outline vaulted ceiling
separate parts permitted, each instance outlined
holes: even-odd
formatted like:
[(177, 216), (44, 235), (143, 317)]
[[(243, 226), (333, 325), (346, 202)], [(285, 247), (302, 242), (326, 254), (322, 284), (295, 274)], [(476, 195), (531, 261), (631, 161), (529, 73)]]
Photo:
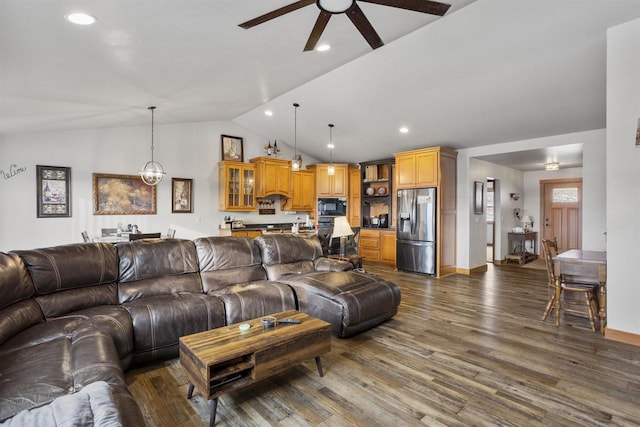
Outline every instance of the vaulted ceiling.
[[(313, 4), (245, 31), (237, 24), (293, 2), (289, 0), (139, 0), (128, 2), (101, 0), (86, 2), (66, 0), (0, 0), (0, 134), (48, 130), (111, 127), (149, 124), (147, 105), (156, 105), (156, 123), (232, 120), (265, 137), (294, 145), (293, 101), (299, 103), (296, 144), (300, 150), (327, 160), (328, 123), (333, 123), (334, 161), (364, 161), (391, 156), (394, 151), (437, 145), (462, 148), (595, 129), (605, 127), (606, 28), (640, 17), (640, 0), (455, 0), (444, 18), (362, 2), (358, 3), (386, 45), (373, 51), (345, 15), (335, 15), (319, 40), (332, 46), (328, 52), (302, 52), (319, 11)], [(69, 13), (80, 9), (97, 17), (98, 23), (85, 27), (71, 25), (64, 18)], [(397, 131), (402, 125), (410, 130), (404, 135)]]

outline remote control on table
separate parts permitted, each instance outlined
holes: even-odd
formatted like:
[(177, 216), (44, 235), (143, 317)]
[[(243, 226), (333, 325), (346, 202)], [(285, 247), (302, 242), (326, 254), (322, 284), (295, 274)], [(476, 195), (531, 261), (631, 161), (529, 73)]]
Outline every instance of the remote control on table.
[(296, 319), (281, 319), (277, 322), (283, 324), (300, 324), (301, 322), (300, 320)]

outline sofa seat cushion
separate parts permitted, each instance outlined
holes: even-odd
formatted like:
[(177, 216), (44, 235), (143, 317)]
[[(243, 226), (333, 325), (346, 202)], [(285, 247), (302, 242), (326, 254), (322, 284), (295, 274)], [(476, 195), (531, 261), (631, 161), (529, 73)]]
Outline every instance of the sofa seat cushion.
[(144, 420), (139, 410), (123, 408), (122, 387), (114, 386), (102, 381), (98, 381), (87, 386), (78, 392), (62, 396), (55, 399), (48, 404), (28, 410), (22, 411), (0, 425), (5, 427), (46, 426), (81, 426), (110, 427), (143, 426)]
[(223, 326), (225, 325), (224, 307), (221, 300), (211, 295), (190, 293), (178, 293), (137, 299), (123, 304), (130, 314), (132, 319), (134, 332), (134, 348), (132, 364), (137, 366), (171, 358), (178, 357), (179, 337), (206, 330)]
[(0, 357), (0, 421), (12, 417), (21, 411), (48, 403), (56, 398), (79, 390), (85, 386), (97, 381), (103, 381), (122, 386), (126, 385), (115, 347), (110, 337), (84, 322), (69, 334), (60, 336), (26, 347), (4, 352)]
[(227, 324), (237, 323), (242, 321), (292, 309), (296, 309), (296, 301), (294, 292), (287, 284), (264, 280), (249, 283), (233, 285), (209, 293), (221, 299), (224, 303), (226, 319)]
[(396, 314), (401, 299), (400, 288), (394, 283), (369, 274), (353, 271), (342, 272), (319, 272), (281, 277), (279, 281), (289, 284), (294, 290), (297, 296), (299, 310), (331, 323), (333, 333), (340, 337), (347, 337), (372, 327), (386, 320)]

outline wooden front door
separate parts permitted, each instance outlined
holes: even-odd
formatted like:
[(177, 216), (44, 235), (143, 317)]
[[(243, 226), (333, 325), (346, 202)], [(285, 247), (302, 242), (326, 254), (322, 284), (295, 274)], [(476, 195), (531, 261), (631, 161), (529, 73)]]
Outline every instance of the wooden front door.
[(581, 229), (582, 225), (582, 178), (575, 179), (545, 180), (541, 182), (542, 217), (543, 221), (541, 225), (543, 239), (557, 238), (559, 253), (571, 249), (581, 249), (582, 239)]

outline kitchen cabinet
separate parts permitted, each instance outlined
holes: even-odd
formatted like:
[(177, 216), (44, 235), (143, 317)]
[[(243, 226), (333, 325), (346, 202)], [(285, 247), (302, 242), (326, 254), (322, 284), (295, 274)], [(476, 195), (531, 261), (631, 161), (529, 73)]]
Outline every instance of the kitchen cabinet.
[(438, 185), (439, 161), (440, 147), (436, 148), (424, 149), (400, 153), (396, 153), (395, 158), (397, 172), (396, 189), (411, 188), (415, 188), (434, 187)]
[(282, 206), (282, 210), (289, 211), (295, 211), (312, 212), (315, 208), (315, 184), (316, 186), (315, 172), (310, 170), (300, 170), (291, 173), (291, 197), (284, 202)]
[(360, 234), (359, 253), (365, 261), (380, 262), (395, 266), (396, 256), (396, 252), (395, 248), (396, 238), (395, 230), (384, 230), (368, 229), (362, 228)]
[(456, 272), (456, 229), (457, 213), (456, 198), (457, 176), (457, 151), (443, 147), (433, 147), (424, 149), (395, 153), (395, 185), (397, 189), (425, 188), (432, 187), (436, 188), (436, 276), (439, 277)]
[(316, 164), (307, 166), (307, 169), (314, 170), (316, 175), (316, 198), (331, 197), (347, 198), (349, 189), (348, 184), (348, 164), (334, 164), (335, 170), (335, 174), (330, 176), (328, 173), (328, 168), (329, 164)]
[(230, 161), (223, 161), (218, 163), (219, 175), (219, 210), (224, 211), (250, 211), (256, 209), (255, 184), (255, 168), (253, 164)]
[(348, 219), (351, 227), (361, 227), (361, 172), (359, 168), (355, 167), (349, 167), (349, 192), (347, 208), (348, 210)]
[(291, 162), (287, 160), (268, 157), (258, 157), (250, 159), (250, 162), (255, 165), (256, 176), (255, 179), (255, 187), (256, 197), (267, 197), (273, 195), (280, 195), (289, 197), (291, 193)]

